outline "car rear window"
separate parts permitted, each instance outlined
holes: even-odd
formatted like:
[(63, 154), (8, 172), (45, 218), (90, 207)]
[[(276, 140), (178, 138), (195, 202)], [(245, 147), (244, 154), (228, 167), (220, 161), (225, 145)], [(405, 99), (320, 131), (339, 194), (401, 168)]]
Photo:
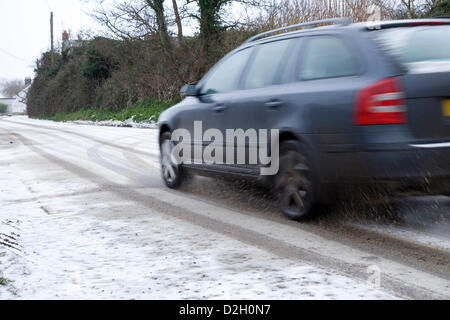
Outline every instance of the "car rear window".
[(427, 62), (432, 63), (441, 62), (450, 63), (450, 26), (422, 26), (420, 27), (402, 27), (375, 31), (375, 38), (396, 60), (405, 66), (411, 68), (421, 63)]

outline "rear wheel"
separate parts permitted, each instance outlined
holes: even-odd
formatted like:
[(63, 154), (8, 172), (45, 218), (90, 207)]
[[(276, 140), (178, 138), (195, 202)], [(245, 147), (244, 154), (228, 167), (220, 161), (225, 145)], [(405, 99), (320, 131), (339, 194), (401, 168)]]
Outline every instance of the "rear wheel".
[(280, 169), (276, 179), (276, 185), (279, 196), (280, 207), (283, 213), (288, 217), (295, 220), (305, 220), (311, 216), (314, 203), (314, 193), (312, 171), (306, 157), (300, 151), (299, 143), (295, 141), (290, 141), (282, 144), (280, 150)]
[(165, 183), (168, 187), (173, 189), (179, 187), (184, 177), (183, 171), (181, 166), (177, 164), (172, 154), (173, 149), (175, 146), (174, 142), (171, 139), (171, 132), (166, 132), (161, 135), (160, 144), (161, 158), (160, 156), (161, 164), (162, 176)]

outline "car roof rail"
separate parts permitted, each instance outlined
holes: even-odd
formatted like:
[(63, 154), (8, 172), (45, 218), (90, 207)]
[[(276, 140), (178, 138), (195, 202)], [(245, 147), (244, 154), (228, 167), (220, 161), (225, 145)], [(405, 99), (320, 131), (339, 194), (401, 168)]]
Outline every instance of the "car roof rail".
[(326, 19), (309, 22), (297, 24), (279, 28), (261, 33), (251, 37), (243, 43), (245, 44), (252, 42), (267, 36), (281, 32), (295, 29), (300, 28), (313, 28), (320, 25), (325, 24), (345, 25), (349, 25), (352, 21), (348, 18), (332, 18), (330, 19)]

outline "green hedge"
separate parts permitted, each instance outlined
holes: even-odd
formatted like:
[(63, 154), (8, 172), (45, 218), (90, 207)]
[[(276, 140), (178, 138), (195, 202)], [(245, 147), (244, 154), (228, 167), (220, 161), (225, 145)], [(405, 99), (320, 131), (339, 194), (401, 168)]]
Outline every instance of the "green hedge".
[(6, 104), (0, 103), (0, 113), (6, 113), (7, 111), (8, 106)]
[(431, 11), (430, 16), (436, 17), (445, 16), (450, 16), (450, 0), (446, 0), (442, 2), (439, 5)]
[(116, 112), (112, 111), (104, 111), (96, 109), (84, 109), (70, 113), (58, 113), (53, 116), (42, 116), (39, 118), (61, 122), (78, 120), (99, 121), (113, 120), (124, 121), (132, 118), (136, 123), (147, 122), (157, 122), (160, 114), (169, 107), (178, 102), (179, 101), (165, 102), (159, 102), (155, 100), (144, 100), (135, 104), (131, 107)]

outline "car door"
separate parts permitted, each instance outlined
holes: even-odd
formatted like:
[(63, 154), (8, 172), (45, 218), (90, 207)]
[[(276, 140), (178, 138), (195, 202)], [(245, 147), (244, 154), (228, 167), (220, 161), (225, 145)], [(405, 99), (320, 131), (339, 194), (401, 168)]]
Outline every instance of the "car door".
[[(241, 166), (259, 166), (261, 158), (255, 163), (255, 154), (259, 159), (259, 151), (258, 146), (260, 129), (270, 130), (276, 128), (278, 119), (290, 102), (284, 98), (287, 83), (289, 82), (293, 64), (296, 59), (299, 42), (299, 38), (290, 38), (269, 42), (256, 46), (255, 51), (240, 82), (240, 89), (229, 104), (228, 117), (223, 125), (228, 129), (236, 130), (240, 129), (248, 134), (245, 142), (238, 139), (227, 139), (228, 146), (234, 148), (235, 165)], [(245, 163), (237, 162), (239, 153), (245, 151)], [(255, 142), (251, 132), (258, 134)]]
[(179, 128), (187, 129), (190, 133), (193, 141), (192, 142), (194, 148), (193, 159), (196, 164), (203, 164), (203, 151), (205, 147), (211, 144), (211, 141), (203, 141), (204, 136), (203, 133), (211, 129), (215, 129), (220, 130), (221, 126), (228, 116), (228, 106), (237, 89), (239, 80), (245, 65), (251, 54), (252, 48), (246, 48), (232, 53), (227, 56), (214, 67), (202, 80), (198, 85), (199, 89), (199, 96), (191, 98), (191, 102), (183, 107), (183, 111), (178, 115)]

